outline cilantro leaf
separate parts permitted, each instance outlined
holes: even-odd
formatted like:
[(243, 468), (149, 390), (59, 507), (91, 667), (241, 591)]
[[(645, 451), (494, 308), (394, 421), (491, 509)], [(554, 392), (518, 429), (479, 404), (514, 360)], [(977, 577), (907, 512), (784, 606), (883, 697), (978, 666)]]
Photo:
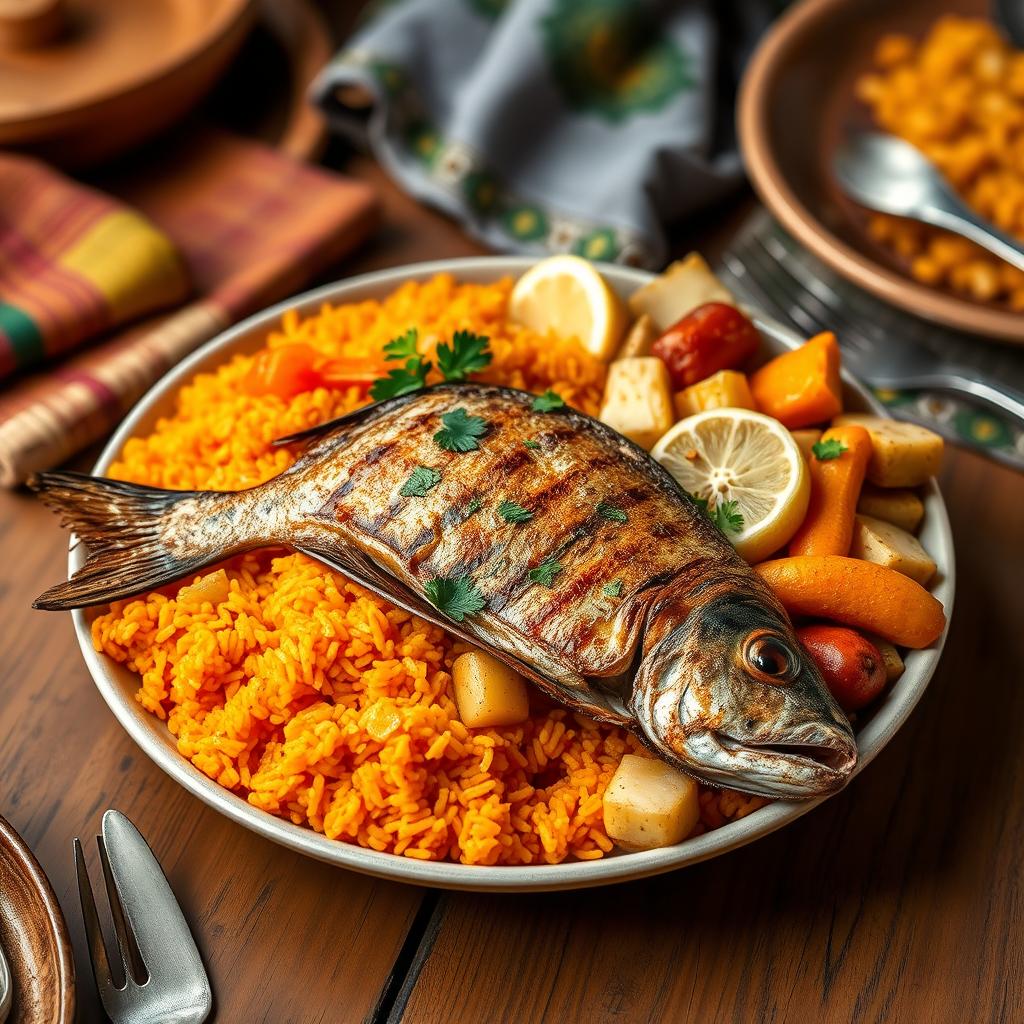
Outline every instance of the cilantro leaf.
[(550, 588), (553, 583), (554, 577), (563, 570), (563, 566), (554, 556), (550, 556), (537, 566), (528, 572), (528, 576), (531, 581), (545, 586)]
[(445, 344), (439, 344), (436, 349), (438, 365), (445, 379), (449, 381), (464, 380), (469, 374), (483, 369), (490, 364), (492, 357), (488, 347), (489, 338), (469, 331), (457, 331), (453, 334), (450, 346)]
[(448, 451), (465, 453), (479, 448), (478, 439), (487, 431), (487, 421), (481, 417), (469, 415), (464, 408), (459, 407), (441, 416), (442, 429), (434, 434), (435, 443)]
[(617, 597), (621, 596), (623, 589), (623, 584), (621, 579), (605, 584), (602, 591), (604, 595), (608, 597)]
[(530, 521), (533, 517), (533, 512), (513, 501), (505, 500), (498, 507), (498, 514), (506, 521), (510, 523), (521, 524)]
[(437, 577), (425, 583), (424, 590), (427, 598), (444, 614), (456, 622), (461, 622), (467, 616), (481, 611), (486, 606), (486, 599), (467, 574), (450, 578)]
[(534, 398), (532, 405), (533, 410), (539, 412), (548, 412), (564, 407), (565, 403), (561, 396), (552, 390), (550, 388), (542, 394)]
[(528, 439), (524, 439), (522, 443), (527, 448), (531, 450), (540, 450), (542, 446), (537, 442), (533, 440)]
[(849, 449), (839, 439), (827, 439), (829, 440), (819, 441), (812, 445), (812, 451), (815, 457), (820, 461), (826, 461), (833, 460), (839, 457)]
[(466, 516), (475, 514), (482, 506), (482, 502), (479, 496), (474, 495), (466, 507)]
[(712, 521), (723, 534), (739, 532), (744, 526), (744, 516), (739, 512), (738, 501), (718, 502), (709, 514)]
[(610, 503), (601, 500), (596, 507), (598, 515), (607, 520), (620, 523), (624, 523), (628, 522), (628, 515), (625, 511)]
[(388, 359), (414, 359), (420, 357), (417, 346), (418, 332), (415, 327), (409, 329), (403, 334), (389, 341), (384, 347), (383, 352)]
[(425, 497), (426, 493), (438, 484), (441, 480), (441, 474), (433, 468), (421, 466), (416, 466), (398, 493), (404, 497)]
[(374, 382), (370, 390), (371, 397), (378, 402), (386, 399), (400, 396), (425, 387), (426, 377), (431, 367), (430, 363), (417, 357), (408, 361), (404, 367), (390, 371), (387, 376)]

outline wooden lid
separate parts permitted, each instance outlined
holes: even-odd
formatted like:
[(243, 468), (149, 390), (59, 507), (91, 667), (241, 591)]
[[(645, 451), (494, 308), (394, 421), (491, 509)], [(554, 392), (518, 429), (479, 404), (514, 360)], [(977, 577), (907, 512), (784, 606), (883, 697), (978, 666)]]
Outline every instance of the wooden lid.
[(23, 0), (0, 0), (0, 143), (17, 143), (46, 133), (48, 122), (73, 120), (77, 112), (142, 87), (187, 66), (192, 59), (211, 46), (247, 14), (254, 0)]

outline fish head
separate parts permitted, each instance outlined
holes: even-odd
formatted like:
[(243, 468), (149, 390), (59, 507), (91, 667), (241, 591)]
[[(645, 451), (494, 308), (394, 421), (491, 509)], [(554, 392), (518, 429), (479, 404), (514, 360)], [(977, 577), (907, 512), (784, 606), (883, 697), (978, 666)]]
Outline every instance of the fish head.
[(729, 594), (692, 609), (683, 621), (667, 631), (643, 657), (629, 702), (650, 746), (659, 754), (706, 782), (773, 797), (810, 798), (837, 791), (850, 779), (857, 760), (856, 741), (846, 717), (832, 697), (815, 664), (800, 645), (786, 614), (755, 597)]

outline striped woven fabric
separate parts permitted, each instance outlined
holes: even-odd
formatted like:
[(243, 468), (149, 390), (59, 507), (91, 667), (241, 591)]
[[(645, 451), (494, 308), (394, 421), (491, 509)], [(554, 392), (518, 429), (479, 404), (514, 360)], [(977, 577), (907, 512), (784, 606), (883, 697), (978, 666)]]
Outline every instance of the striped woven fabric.
[(0, 378), (48, 360), (117, 325), (183, 300), (189, 289), (186, 270), (171, 241), (147, 219), (108, 196), (71, 181), (29, 158), (0, 153)]
[[(107, 216), (125, 214), (156, 238), (167, 237), (166, 252), (180, 254), (192, 283), (192, 299), (175, 309), (105, 335), (99, 343), (32, 376), (19, 375), (0, 396), (0, 484), (13, 487), (32, 472), (58, 464), (108, 432), (153, 382), (180, 359), (233, 322), (298, 290), (365, 238), (375, 223), (376, 201), (369, 187), (291, 160), (263, 146), (219, 132), (210, 132), (165, 152), (148, 164), (131, 166), (128, 177), (106, 183), (121, 202), (81, 189), (93, 209), (93, 230)], [(22, 297), (29, 289), (8, 293), (0, 275), (0, 298), (48, 327), (39, 331), (43, 354), (67, 351), (73, 323), (82, 338), (114, 323), (113, 308), (141, 313), (139, 293), (153, 295), (148, 273), (132, 273), (155, 262), (152, 256), (109, 235), (106, 243), (78, 265), (104, 300), (66, 304), (68, 329), (62, 335), (47, 331), (53, 321), (37, 311), (54, 307), (53, 295), (85, 293), (52, 285), (50, 297), (31, 306)], [(113, 248), (133, 254), (121, 277), (99, 268)], [(8, 351), (32, 349), (25, 328), (4, 328)], [(49, 183), (57, 176), (36, 163), (33, 170)], [(9, 233), (0, 221), (0, 260)], [(50, 248), (48, 262), (61, 263), (54, 255), (66, 249)], [(28, 278), (23, 264), (17, 264), (18, 281)]]

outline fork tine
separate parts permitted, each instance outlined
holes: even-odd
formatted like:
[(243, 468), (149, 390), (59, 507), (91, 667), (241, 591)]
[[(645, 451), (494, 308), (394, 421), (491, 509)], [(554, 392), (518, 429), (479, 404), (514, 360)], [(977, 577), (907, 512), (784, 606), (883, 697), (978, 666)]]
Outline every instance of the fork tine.
[(149, 974), (151, 987), (173, 982), (183, 1005), (209, 1010), (212, 1006), (212, 992), (199, 952), (183, 914), (159, 864), (145, 840), (128, 818), (119, 812), (108, 809), (102, 819), (102, 836), (111, 876), (126, 922)]
[(102, 836), (98, 836), (97, 840), (108, 905), (110, 910), (125, 978), (131, 978), (138, 984), (144, 984), (148, 978), (148, 970), (142, 958), (134, 937), (126, 923), (123, 909), (111, 871), (107, 850)]
[(100, 925), (95, 902), (82, 847), (80, 840), (76, 837), (73, 842), (80, 901), (95, 981), (101, 1000), (108, 1014), (112, 1015), (114, 998), (118, 988), (112, 979), (105, 942)]

